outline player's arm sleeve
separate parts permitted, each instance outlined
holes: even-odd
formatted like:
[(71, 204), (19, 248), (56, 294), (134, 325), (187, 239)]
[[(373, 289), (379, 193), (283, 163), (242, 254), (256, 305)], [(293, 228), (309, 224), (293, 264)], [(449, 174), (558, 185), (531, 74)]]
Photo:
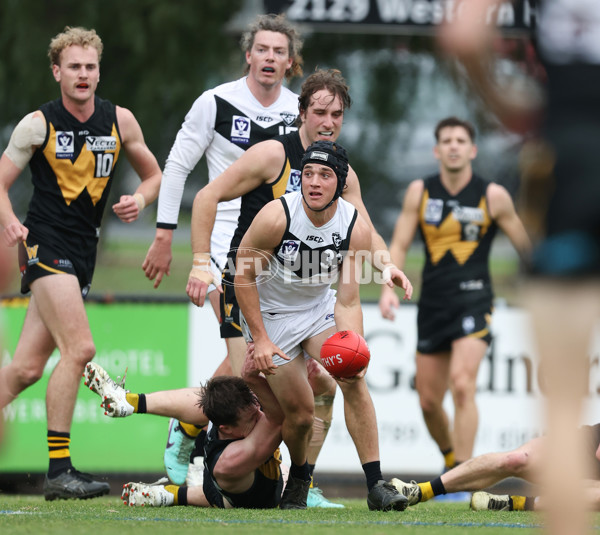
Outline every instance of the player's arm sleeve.
[(42, 145), (46, 136), (46, 125), (44, 119), (34, 112), (25, 116), (17, 125), (13, 131), (7, 147), (4, 152), (17, 168), (23, 170), (33, 155), (35, 147)]
[(194, 103), (186, 116), (183, 124), (177, 135), (166, 162), (160, 187), (157, 212), (157, 228), (176, 229), (186, 180), (189, 174), (194, 168), (213, 139), (216, 113), (216, 105), (213, 93), (205, 92)]

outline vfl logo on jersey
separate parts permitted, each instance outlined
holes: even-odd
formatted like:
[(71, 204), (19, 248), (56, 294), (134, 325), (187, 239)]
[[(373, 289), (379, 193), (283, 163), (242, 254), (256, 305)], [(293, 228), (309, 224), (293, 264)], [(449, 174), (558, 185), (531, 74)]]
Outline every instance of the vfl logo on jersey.
[(285, 240), (282, 244), (277, 254), (278, 257), (282, 259), (284, 263), (293, 263), (296, 259), (299, 252), (300, 240)]
[(57, 131), (56, 134), (55, 153), (57, 159), (71, 159), (74, 155), (74, 135), (72, 131)]
[(115, 151), (117, 144), (116, 138), (113, 136), (86, 136), (86, 146), (89, 151), (94, 152), (98, 152)]
[(288, 193), (298, 191), (301, 189), (301, 175), (300, 171), (296, 170), (291, 170), (287, 185), (286, 184), (286, 189), (285, 193)]
[(425, 211), (424, 219), (426, 224), (436, 224), (440, 222), (442, 218), (443, 208), (443, 200), (439, 199), (428, 199), (426, 204)]
[(234, 115), (232, 118), (231, 139), (232, 142), (236, 142), (248, 144), (250, 139), (251, 124), (249, 119), (247, 117)]
[(297, 115), (293, 113), (287, 112), (281, 112), (280, 115), (284, 123), (288, 126), (289, 126), (293, 125), (296, 120)]
[(26, 245), (26, 250), (28, 259), (27, 264), (30, 266), (38, 263), (39, 262), (38, 253), (38, 249), (39, 245), (37, 244), (31, 247)]

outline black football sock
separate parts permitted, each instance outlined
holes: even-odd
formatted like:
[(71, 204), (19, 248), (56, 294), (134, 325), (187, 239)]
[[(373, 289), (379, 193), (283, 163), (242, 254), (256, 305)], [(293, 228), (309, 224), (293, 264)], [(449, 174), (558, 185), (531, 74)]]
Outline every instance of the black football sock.
[(48, 430), (47, 435), (47, 440), (49, 452), (49, 461), (48, 478), (54, 478), (71, 468), (73, 468), (70, 455), (70, 433), (64, 432), (59, 432)]

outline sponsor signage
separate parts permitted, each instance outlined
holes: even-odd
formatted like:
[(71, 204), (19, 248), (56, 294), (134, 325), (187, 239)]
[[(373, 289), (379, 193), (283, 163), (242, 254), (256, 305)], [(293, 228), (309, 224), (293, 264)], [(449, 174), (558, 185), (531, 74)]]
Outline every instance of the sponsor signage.
[[(461, 15), (462, 0), (264, 0), (265, 13), (278, 13), (285, 12), (289, 19), (295, 22), (311, 25), (314, 31), (322, 31), (346, 33), (432, 33), (435, 27), (445, 22), (450, 22)], [(529, 32), (533, 26), (535, 14), (535, 0), (517, 0), (513, 2), (509, 0), (490, 8), (487, 15), (487, 21), (498, 26), (506, 34), (521, 34)]]

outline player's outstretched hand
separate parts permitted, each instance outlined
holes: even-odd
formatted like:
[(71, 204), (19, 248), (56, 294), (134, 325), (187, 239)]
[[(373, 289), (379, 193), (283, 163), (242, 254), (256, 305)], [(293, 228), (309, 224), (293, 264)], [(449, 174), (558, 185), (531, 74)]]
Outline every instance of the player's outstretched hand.
[(158, 288), (164, 276), (170, 276), (170, 265), (172, 261), (172, 252), (170, 243), (155, 237), (148, 251), (142, 266), (145, 275), (150, 281), (154, 280), (154, 289)]
[(391, 288), (395, 286), (401, 287), (405, 293), (403, 300), (409, 300), (412, 298), (413, 288), (408, 278), (404, 273), (404, 272), (395, 266), (390, 266), (385, 268), (383, 272), (384, 282)]
[(379, 301), (379, 306), (382, 317), (385, 319), (392, 321), (395, 319), (395, 310), (398, 309), (400, 302), (398, 297), (395, 291), (386, 284), (382, 286), (382, 290), (381, 295)]

